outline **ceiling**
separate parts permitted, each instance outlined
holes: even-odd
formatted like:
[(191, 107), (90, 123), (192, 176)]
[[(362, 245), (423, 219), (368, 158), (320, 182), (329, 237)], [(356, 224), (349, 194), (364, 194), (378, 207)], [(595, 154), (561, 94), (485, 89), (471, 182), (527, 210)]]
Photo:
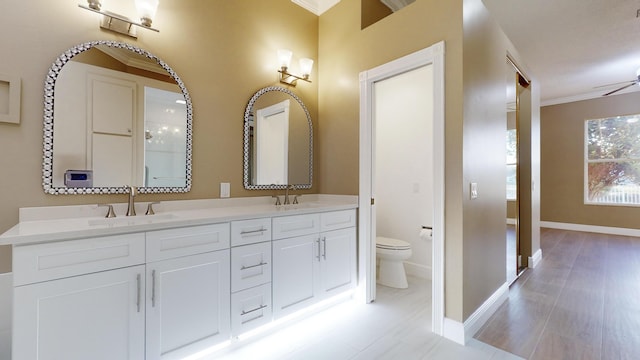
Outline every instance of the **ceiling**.
[[(640, 1), (635, 0), (482, 0), (517, 49), (531, 71), (534, 78), (540, 83), (542, 105), (548, 105), (598, 97), (637, 78), (636, 72), (640, 66), (640, 20), (638, 12)], [(633, 86), (616, 94), (640, 91), (640, 86)]]
[[(540, 83), (542, 106), (599, 97), (638, 78), (636, 72), (640, 67), (640, 0), (482, 0), (517, 49), (534, 79)], [(333, 6), (341, 0), (291, 0), (296, 3), (319, 15)], [(615, 94), (640, 91), (640, 86), (633, 86)]]

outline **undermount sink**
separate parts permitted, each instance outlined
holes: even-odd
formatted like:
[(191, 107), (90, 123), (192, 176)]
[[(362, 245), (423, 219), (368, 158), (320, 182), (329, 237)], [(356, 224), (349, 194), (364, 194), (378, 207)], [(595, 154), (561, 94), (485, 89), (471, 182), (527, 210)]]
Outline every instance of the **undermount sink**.
[(169, 213), (163, 213), (165, 214), (145, 215), (124, 217), (106, 218), (92, 219), (88, 220), (88, 226), (127, 226), (147, 224), (152, 224), (158, 222), (174, 219), (177, 217), (173, 214)]

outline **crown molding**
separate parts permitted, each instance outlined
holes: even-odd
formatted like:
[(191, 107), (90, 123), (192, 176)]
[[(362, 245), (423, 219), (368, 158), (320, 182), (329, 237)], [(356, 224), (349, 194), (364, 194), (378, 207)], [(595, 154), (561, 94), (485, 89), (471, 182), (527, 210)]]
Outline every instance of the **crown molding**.
[(319, 16), (335, 5), (341, 1), (339, 0), (290, 0), (294, 3), (302, 7), (318, 16)]

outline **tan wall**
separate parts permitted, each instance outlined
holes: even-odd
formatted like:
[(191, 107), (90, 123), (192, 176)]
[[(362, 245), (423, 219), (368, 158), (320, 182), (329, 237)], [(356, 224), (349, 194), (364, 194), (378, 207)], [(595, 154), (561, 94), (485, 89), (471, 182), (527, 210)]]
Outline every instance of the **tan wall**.
[[(446, 170), (445, 249), (445, 299), (446, 317), (462, 322), (504, 283), (506, 271), (505, 235), (506, 223), (504, 163), (505, 159), (504, 135), (506, 127), (505, 60), (507, 52), (518, 55), (479, 0), (447, 1), (420, 0), (364, 29), (359, 28), (360, 0), (342, 0), (339, 4), (320, 17), (320, 71), (321, 83), (319, 91), (320, 119), (319, 130), (321, 193), (358, 194), (358, 189), (359, 73), (444, 40), (446, 48), (445, 63)], [(480, 199), (469, 201), (469, 185), (472, 180), (479, 183)], [(464, 7), (464, 50), (463, 45), (463, 3)]]
[[(0, 73), (16, 74), (22, 78), (22, 121), (20, 125), (0, 124), (0, 234), (18, 222), (19, 207), (122, 202), (126, 200), (124, 196), (97, 196), (45, 195), (41, 185), (42, 151), (43, 87), (45, 76), (52, 62), (65, 50), (83, 42), (102, 39), (123, 41), (146, 49), (172, 66), (185, 83), (192, 97), (194, 109), (193, 185), (190, 193), (167, 195), (140, 195), (140, 201), (180, 199), (219, 198), (219, 182), (230, 182), (232, 197), (264, 195), (272, 192), (247, 191), (242, 188), (242, 125), (244, 109), (252, 94), (260, 88), (277, 84), (276, 49), (285, 47), (294, 51), (294, 62), (300, 57), (318, 58), (318, 17), (287, 0), (202, 1), (198, 0), (167, 1), (161, 2), (154, 24), (161, 32), (138, 30), (138, 40), (99, 29), (97, 15), (79, 8), (76, 1), (16, 0), (3, 0), (0, 16)], [(313, 83), (301, 83), (292, 90), (303, 99), (317, 126), (317, 72), (315, 68), (311, 76)], [(132, 1), (111, 0), (104, 6), (108, 10), (132, 16), (136, 13)], [(6, 247), (0, 250), (0, 273), (10, 270), (10, 251)], [(317, 179), (311, 192), (318, 192)]]
[(397, 12), (364, 29), (360, 30), (361, 0), (343, 0), (320, 17), (320, 66), (319, 110), (321, 120), (319, 126), (319, 145), (322, 155), (319, 167), (321, 193), (358, 194), (359, 134), (359, 73), (422, 49), (444, 40), (446, 49), (445, 63), (446, 169), (446, 261), (446, 316), (462, 322), (462, 231), (461, 203), (462, 155), (461, 150), (462, 106), (462, 1), (418, 0)]
[[(505, 82), (507, 74), (505, 64), (506, 55), (510, 55), (526, 74), (526, 65), (498, 25), (480, 0), (464, 0), (464, 33), (463, 60), (464, 114), (462, 138), (463, 155), (462, 196), (463, 259), (460, 265), (463, 269), (463, 319), (468, 319), (506, 280), (505, 219), (506, 215), (505, 198), (505, 132), (507, 124)], [(521, 174), (524, 179), (520, 184), (521, 212), (524, 206), (528, 210), (521, 217), (521, 224), (526, 221), (529, 225), (526, 234), (520, 235), (529, 241), (524, 247), (530, 252), (539, 249), (539, 240), (533, 238), (538, 234), (532, 229), (539, 216), (536, 209), (537, 195), (531, 188), (531, 180), (537, 177), (538, 116), (535, 107), (539, 102), (537, 92), (533, 92), (527, 107), (521, 107), (521, 119), (520, 130)], [(478, 199), (470, 199), (470, 185), (473, 181), (478, 184)], [(461, 261), (447, 254), (446, 262)], [(447, 190), (447, 207), (450, 198)], [(452, 240), (447, 233), (447, 243)], [(447, 187), (450, 181), (447, 177)]]
[(640, 229), (640, 207), (590, 205), (584, 205), (584, 120), (623, 115), (640, 114), (640, 93), (634, 93), (543, 107), (541, 111), (542, 124), (541, 129), (542, 182), (541, 209), (541, 220), (544, 221)]

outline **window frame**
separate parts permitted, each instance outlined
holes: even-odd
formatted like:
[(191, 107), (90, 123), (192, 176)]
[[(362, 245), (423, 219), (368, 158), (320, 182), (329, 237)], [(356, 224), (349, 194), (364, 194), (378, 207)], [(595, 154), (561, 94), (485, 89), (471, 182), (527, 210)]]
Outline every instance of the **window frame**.
[[(595, 121), (625, 118), (635, 118), (640, 119), (640, 113), (636, 114), (632, 114), (611, 116), (598, 118), (586, 119), (584, 120), (583, 137), (583, 203), (586, 205), (615, 206), (632, 207), (640, 207), (640, 199), (638, 203), (603, 202), (597, 201), (593, 201), (589, 199), (589, 164), (598, 163), (621, 162), (640, 161), (640, 157), (636, 158), (595, 159), (591, 161), (589, 158), (589, 121)], [(635, 122), (640, 128), (640, 120)], [(638, 185), (640, 188), (640, 183)]]

